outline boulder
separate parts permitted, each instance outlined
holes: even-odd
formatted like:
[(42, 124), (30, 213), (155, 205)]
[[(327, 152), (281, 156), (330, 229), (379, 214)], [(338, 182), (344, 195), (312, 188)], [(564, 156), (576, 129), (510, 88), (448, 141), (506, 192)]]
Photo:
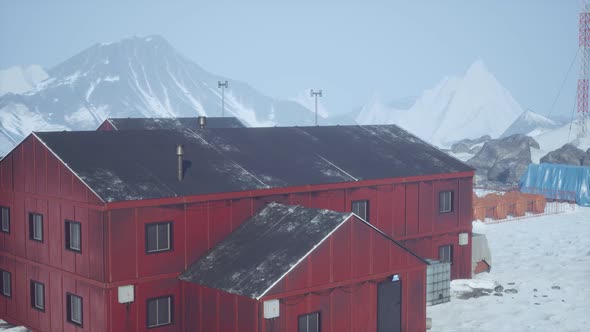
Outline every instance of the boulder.
[[(492, 139), (489, 135), (485, 135), (481, 137), (476, 139), (464, 139), (455, 143), (451, 147), (451, 151), (454, 153), (464, 153), (468, 152), (471, 153), (475, 153), (482, 147), (478, 146), (474, 147), (474, 145), (478, 145), (478, 144), (487, 142)], [(476, 152), (471, 151), (476, 150)]]
[(569, 143), (556, 150), (550, 152), (539, 160), (542, 163), (565, 164), (579, 166), (590, 166), (590, 148), (586, 152)]
[(531, 147), (539, 149), (539, 144), (532, 138), (521, 134), (517, 134), (504, 138), (490, 140), (486, 142), (478, 153), (466, 162), (476, 168), (478, 175), (482, 176), (488, 180), (508, 184), (516, 184), (531, 162)]

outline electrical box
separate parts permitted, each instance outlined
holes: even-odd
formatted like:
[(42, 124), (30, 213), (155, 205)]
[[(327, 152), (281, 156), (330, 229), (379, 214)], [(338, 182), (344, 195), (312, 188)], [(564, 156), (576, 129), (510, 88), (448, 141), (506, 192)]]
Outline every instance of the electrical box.
[(459, 233), (459, 239), (458, 241), (460, 246), (468, 245), (469, 244), (469, 240), (468, 233)]
[(132, 285), (127, 285), (125, 286), (119, 286), (118, 289), (118, 302), (121, 303), (129, 303), (134, 301), (134, 286)]
[(264, 318), (267, 319), (275, 318), (279, 317), (279, 300), (269, 300), (264, 302)]

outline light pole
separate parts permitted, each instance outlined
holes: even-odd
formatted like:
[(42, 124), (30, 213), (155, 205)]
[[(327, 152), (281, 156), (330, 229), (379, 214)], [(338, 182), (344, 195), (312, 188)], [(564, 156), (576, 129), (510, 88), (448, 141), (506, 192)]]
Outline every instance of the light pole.
[(218, 88), (221, 88), (222, 94), (221, 115), (221, 117), (224, 117), (224, 92), (225, 88), (228, 88), (228, 82), (226, 79), (224, 82), (220, 81), (218, 81)]
[(320, 89), (317, 91), (312, 90), (314, 89), (310, 89), (310, 95), (311, 97), (315, 97), (315, 124), (317, 127), (318, 123), (318, 97), (322, 97), (322, 90)]

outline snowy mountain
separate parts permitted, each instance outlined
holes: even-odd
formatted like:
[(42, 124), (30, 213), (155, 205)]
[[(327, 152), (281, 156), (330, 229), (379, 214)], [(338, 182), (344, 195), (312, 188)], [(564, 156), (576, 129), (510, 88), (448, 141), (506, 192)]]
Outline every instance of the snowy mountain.
[(571, 143), (578, 148), (584, 151), (590, 150), (590, 121), (585, 121), (587, 136), (579, 138), (577, 136), (580, 127), (580, 123), (577, 119), (572, 122), (567, 124), (553, 129), (547, 130), (532, 137), (540, 144), (540, 149), (536, 150), (531, 150), (531, 158), (534, 163), (539, 163), (541, 158), (551, 151), (554, 151), (560, 148), (567, 143)]
[(217, 85), (218, 81), (229, 80), (229, 87), (225, 92), (225, 115), (237, 117), (249, 126), (298, 125), (310, 125), (314, 123), (313, 112), (297, 102), (270, 98), (245, 83), (210, 73), (177, 52), (160, 36), (151, 36), (143, 38), (137, 37), (128, 38), (118, 42), (97, 44), (79, 53), (48, 71), (49, 77), (29, 91), (19, 94), (7, 94), (0, 97), (0, 155), (6, 153), (9, 148), (18, 142), (32, 130), (94, 129), (107, 117), (165, 117), (178, 116), (187, 117), (200, 115), (219, 116), (221, 111), (221, 92)]
[(550, 129), (558, 127), (559, 125), (558, 123), (544, 116), (529, 110), (526, 110), (514, 121), (502, 135), (502, 137), (507, 137), (516, 134), (522, 134), (530, 136), (536, 136)]
[(473, 139), (487, 134), (493, 137), (498, 137), (523, 113), (522, 109), (509, 93), (487, 69), (483, 61), (479, 60), (472, 64), (463, 77), (451, 77), (443, 79), (437, 86), (422, 93), (411, 107), (406, 109), (391, 107), (375, 98), (362, 108), (356, 119), (358, 123), (367, 124), (396, 123), (426, 140), (441, 147), (447, 147), (457, 141), (467, 138)]
[(7, 93), (13, 93), (17, 94), (29, 91), (38, 83), (48, 78), (48, 74), (38, 65), (31, 65), (25, 68), (18, 66), (14, 66), (0, 71), (0, 96), (1, 96)]

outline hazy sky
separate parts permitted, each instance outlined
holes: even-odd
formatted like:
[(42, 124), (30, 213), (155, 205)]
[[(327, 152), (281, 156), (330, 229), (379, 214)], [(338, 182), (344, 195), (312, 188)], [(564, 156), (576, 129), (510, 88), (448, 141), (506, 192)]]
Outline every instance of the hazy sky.
[[(115, 41), (133, 35), (160, 34), (179, 51), (209, 71), (247, 82), (264, 93), (274, 97), (291, 97), (308, 88), (322, 88), (325, 94), (323, 101), (330, 112), (346, 112), (365, 103), (376, 92), (386, 99), (417, 95), (434, 85), (445, 76), (462, 75), (474, 60), (483, 59), (487, 66), (522, 106), (544, 114), (548, 112), (578, 47), (578, 0), (512, 0), (314, 1), (301, 0), (293, 1), (146, 1), (57, 1), (0, 0), (0, 68), (16, 65), (39, 64), (48, 69), (96, 42)], [(554, 112), (572, 114), (578, 65), (576, 62)]]

